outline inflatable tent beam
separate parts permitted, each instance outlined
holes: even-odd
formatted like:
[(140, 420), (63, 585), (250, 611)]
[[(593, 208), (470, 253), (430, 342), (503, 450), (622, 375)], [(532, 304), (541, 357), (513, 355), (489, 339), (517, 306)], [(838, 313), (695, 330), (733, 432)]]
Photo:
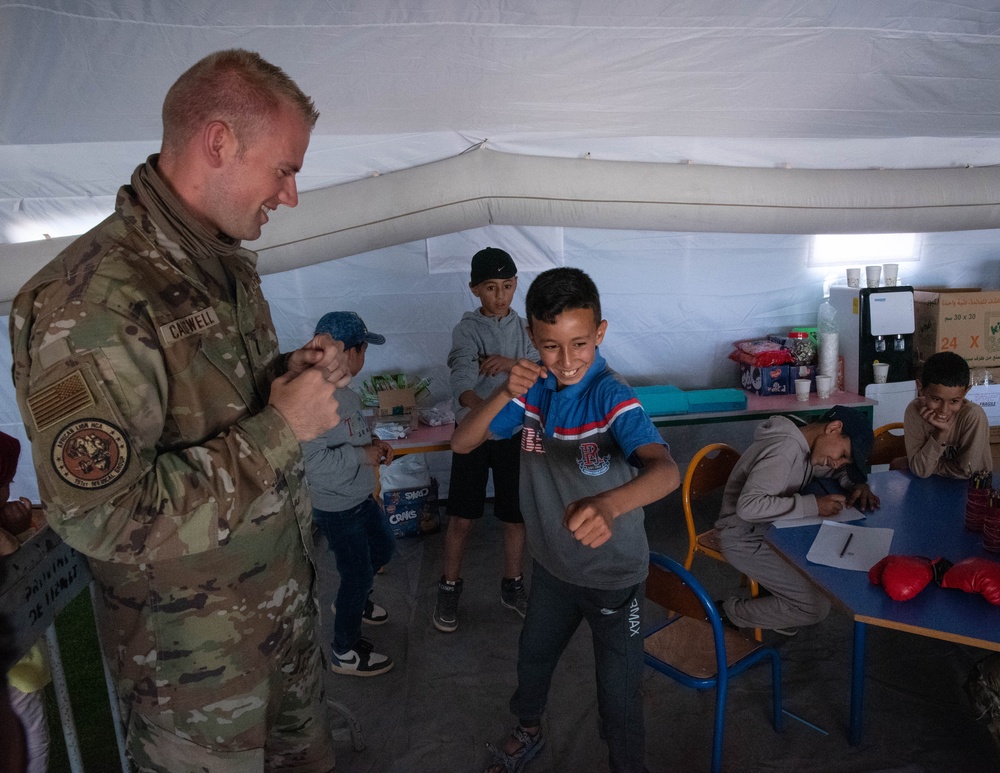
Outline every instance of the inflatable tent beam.
[[(607, 228), (611, 229), (790, 234), (923, 232), (990, 229), (1000, 225), (1000, 168), (861, 170), (772, 169), (543, 157), (503, 153), (482, 148), (440, 161), (301, 194), (297, 209), (278, 211), (260, 239), (249, 246), (259, 251), (261, 273), (279, 272), (420, 239), (493, 224)], [(30, 275), (72, 240), (62, 239), (0, 246), (0, 310), (9, 309), (9, 301)]]

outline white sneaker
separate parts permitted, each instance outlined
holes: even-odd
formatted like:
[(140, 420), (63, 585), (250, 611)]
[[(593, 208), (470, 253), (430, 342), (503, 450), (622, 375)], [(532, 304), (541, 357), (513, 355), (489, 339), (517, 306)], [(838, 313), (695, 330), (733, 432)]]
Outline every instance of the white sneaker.
[(371, 625), (380, 625), (388, 621), (388, 613), (384, 608), (368, 599), (363, 613), (362, 622)]
[(394, 665), (392, 660), (387, 656), (373, 652), (367, 647), (361, 645), (362, 639), (353, 649), (341, 654), (333, 652), (330, 666), (332, 671), (339, 674), (367, 677), (379, 675), (388, 672)]

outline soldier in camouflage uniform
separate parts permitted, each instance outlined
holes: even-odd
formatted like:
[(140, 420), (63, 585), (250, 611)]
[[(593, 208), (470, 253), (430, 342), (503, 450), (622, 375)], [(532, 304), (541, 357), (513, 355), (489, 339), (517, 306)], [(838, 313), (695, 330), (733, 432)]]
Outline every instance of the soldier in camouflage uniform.
[(105, 655), (115, 675), (127, 725), (128, 753), (143, 771), (330, 771), (334, 762), (322, 686), (323, 662), (315, 637), (310, 509), (299, 445), (338, 422), (334, 389), (349, 382), (341, 345), (324, 335), (288, 356), (281, 355), (252, 252), (240, 248), (240, 238), (256, 239), (270, 209), (297, 204), (295, 181), (317, 115), (310, 101), (282, 71), (247, 51), (211, 54), (179, 78), (164, 102), (164, 144), (119, 191), (114, 214), (75, 242), (27, 283), (14, 302), (10, 318), (17, 397), (29, 436), (48, 521), (64, 540), (87, 556), (104, 598), (99, 614)]

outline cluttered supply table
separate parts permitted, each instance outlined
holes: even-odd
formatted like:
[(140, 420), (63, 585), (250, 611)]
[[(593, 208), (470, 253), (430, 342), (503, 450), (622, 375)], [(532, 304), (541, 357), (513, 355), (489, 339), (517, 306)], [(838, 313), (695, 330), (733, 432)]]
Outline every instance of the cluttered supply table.
[[(866, 571), (852, 571), (811, 563), (806, 557), (821, 526), (814, 525), (783, 529), (770, 528), (765, 538), (768, 544), (825, 593), (837, 607), (851, 615), (854, 621), (852, 682), (850, 714), (850, 743), (859, 746), (862, 736), (866, 637), (869, 624), (1000, 652), (1000, 606), (991, 604), (979, 594), (941, 588), (931, 583), (913, 599), (894, 602), (881, 587), (870, 583)], [(955, 563), (967, 557), (996, 558), (982, 547), (982, 535), (964, 529), (967, 482), (934, 476), (922, 480), (908, 472), (893, 471), (870, 474), (869, 483), (882, 505), (862, 522), (865, 527), (893, 528), (890, 554), (946, 558)]]
[(425, 453), (450, 450), (450, 441), (455, 429), (455, 423), (449, 423), (436, 426), (431, 426), (420, 424), (405, 437), (388, 441), (397, 457), (407, 454), (420, 453)]
[[(843, 405), (861, 410), (871, 420), (873, 406), (877, 402), (853, 393), (835, 392), (829, 398), (821, 399), (814, 394), (805, 402), (799, 401), (795, 395), (767, 396), (747, 395), (747, 408), (740, 410), (709, 412), (696, 412), (664, 416), (650, 415), (656, 427), (756, 420), (760, 421), (772, 415), (794, 415), (810, 420), (817, 418), (835, 405)], [(455, 428), (453, 422), (436, 426), (419, 425), (405, 437), (388, 441), (398, 456), (406, 454), (445, 451), (450, 450), (450, 440)]]

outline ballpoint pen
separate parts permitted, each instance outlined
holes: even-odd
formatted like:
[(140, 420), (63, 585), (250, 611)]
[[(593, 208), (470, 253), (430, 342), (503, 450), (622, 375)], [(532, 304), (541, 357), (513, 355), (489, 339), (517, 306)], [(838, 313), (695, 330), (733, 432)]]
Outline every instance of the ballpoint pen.
[(839, 554), (839, 557), (843, 557), (847, 549), (850, 544), (853, 537), (853, 531), (848, 536), (847, 540), (846, 540), (842, 549)]

